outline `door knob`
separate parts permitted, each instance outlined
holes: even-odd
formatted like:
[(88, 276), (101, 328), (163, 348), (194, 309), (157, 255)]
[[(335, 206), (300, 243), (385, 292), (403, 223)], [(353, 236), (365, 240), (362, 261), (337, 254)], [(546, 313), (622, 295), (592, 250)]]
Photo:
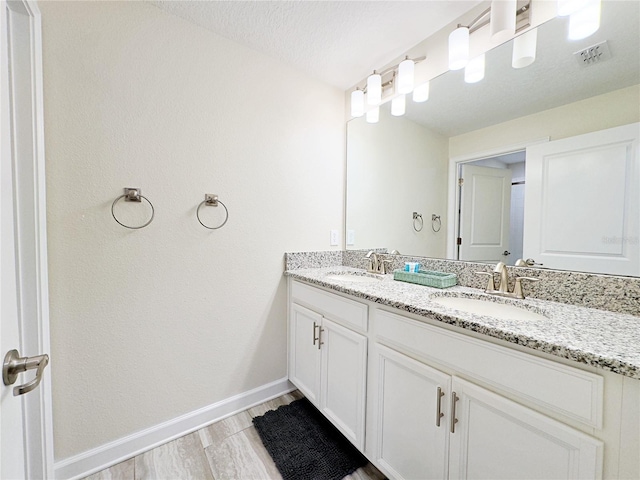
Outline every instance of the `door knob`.
[(18, 351), (14, 349), (8, 352), (4, 359), (2, 374), (4, 385), (11, 385), (15, 383), (19, 374), (28, 370), (36, 369), (36, 374), (34, 379), (22, 385), (14, 387), (13, 392), (14, 396), (22, 395), (31, 391), (37, 387), (41, 381), (43, 372), (49, 361), (49, 357), (45, 354), (32, 357), (21, 357)]

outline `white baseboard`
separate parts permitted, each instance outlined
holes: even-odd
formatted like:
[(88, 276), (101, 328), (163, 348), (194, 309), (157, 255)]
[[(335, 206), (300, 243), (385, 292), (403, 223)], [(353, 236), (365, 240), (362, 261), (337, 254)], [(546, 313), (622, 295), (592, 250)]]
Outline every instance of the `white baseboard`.
[(78, 479), (99, 471), (211, 424), (224, 418), (294, 390), (296, 389), (287, 379), (287, 377), (273, 382), (202, 408), (157, 425), (71, 457), (55, 462), (54, 467), (54, 474), (56, 479)]

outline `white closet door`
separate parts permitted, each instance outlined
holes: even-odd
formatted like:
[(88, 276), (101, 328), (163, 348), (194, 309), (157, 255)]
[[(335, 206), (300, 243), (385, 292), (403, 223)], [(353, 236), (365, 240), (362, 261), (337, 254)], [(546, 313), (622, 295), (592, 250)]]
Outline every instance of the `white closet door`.
[(455, 410), (457, 421), (454, 433), (450, 433), (450, 479), (488, 479), (497, 480), (542, 479), (598, 479), (602, 477), (603, 446), (602, 442), (512, 401), (453, 376), (452, 389), (459, 398)]
[(481, 261), (507, 261), (503, 253), (509, 249), (511, 188), (511, 170), (470, 165), (462, 165), (462, 172), (463, 181), (461, 199), (461, 217), (460, 236), (461, 240), (460, 255), (460, 260)]
[(524, 258), (532, 258), (546, 268), (551, 268), (635, 276), (640, 275), (640, 171), (638, 149), (640, 134), (640, 124), (637, 123), (537, 145), (527, 148), (525, 203)]

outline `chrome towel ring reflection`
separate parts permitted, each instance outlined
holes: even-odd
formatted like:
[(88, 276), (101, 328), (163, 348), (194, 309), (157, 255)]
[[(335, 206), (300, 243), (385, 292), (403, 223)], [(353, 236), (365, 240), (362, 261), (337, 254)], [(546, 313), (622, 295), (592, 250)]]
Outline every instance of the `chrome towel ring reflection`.
[[(145, 197), (141, 194), (141, 190), (138, 188), (124, 188), (124, 194), (116, 198), (112, 204), (111, 208), (111, 212), (114, 219), (117, 223), (126, 228), (131, 229), (139, 229), (143, 228), (147, 226), (153, 221), (155, 214), (155, 210), (153, 204)], [(141, 203), (143, 199), (148, 203), (151, 208), (151, 216), (149, 220), (145, 223), (139, 226), (130, 226), (125, 224), (118, 219), (115, 214), (114, 209), (117, 202), (124, 197), (125, 202), (136, 202)]]
[[(197, 208), (196, 212), (196, 216), (200, 224), (204, 227), (211, 230), (219, 229), (227, 223), (229, 216), (228, 210), (226, 206), (223, 202), (219, 200), (217, 195), (213, 194), (205, 194), (205, 200), (200, 203)], [(200, 215), (200, 210), (204, 205), (216, 207), (220, 204), (224, 208), (225, 212), (225, 216), (224, 220), (220, 225), (213, 227), (207, 225), (201, 220)]]
[[(432, 214), (432, 226), (431, 224), (432, 230), (436, 233), (440, 231), (442, 224), (440, 215)], [(436, 228), (437, 225), (437, 230)]]
[(416, 212), (413, 212), (413, 227), (416, 232), (418, 232), (422, 231), (424, 224), (423, 218), (422, 215)]

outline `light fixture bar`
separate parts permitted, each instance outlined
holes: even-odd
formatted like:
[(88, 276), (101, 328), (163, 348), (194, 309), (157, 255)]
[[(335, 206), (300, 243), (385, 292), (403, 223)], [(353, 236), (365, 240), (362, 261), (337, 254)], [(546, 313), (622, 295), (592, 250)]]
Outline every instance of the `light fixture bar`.
[[(527, 4), (516, 10), (516, 32), (528, 27), (531, 25), (530, 18), (531, 0)], [(471, 34), (490, 23), (491, 12), (491, 8), (488, 8), (477, 17), (468, 25), (465, 27), (469, 28), (469, 33)], [(458, 28), (466, 25), (458, 24)]]

